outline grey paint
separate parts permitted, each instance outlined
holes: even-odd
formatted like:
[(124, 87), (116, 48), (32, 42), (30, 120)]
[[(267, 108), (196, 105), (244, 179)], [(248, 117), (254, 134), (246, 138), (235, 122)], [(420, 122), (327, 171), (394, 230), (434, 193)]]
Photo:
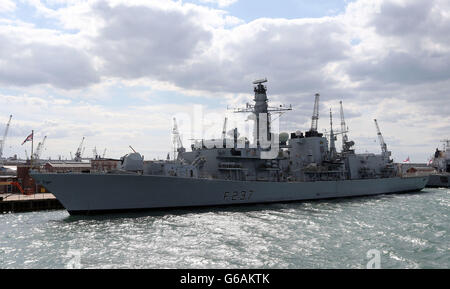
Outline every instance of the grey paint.
[(125, 155), (121, 160), (120, 170), (108, 173), (72, 174), (56, 174), (32, 172), (33, 177), (55, 195), (69, 211), (91, 211), (193, 206), (222, 205), (245, 203), (276, 202), (369, 195), (421, 190), (428, 181), (428, 177), (402, 178), (391, 159), (389, 150), (381, 154), (357, 154), (350, 149), (337, 153), (329, 149), (329, 141), (315, 130), (293, 133), (287, 143), (273, 143), (279, 139), (266, 128), (271, 128), (271, 123), (263, 124), (262, 119), (271, 119), (270, 113), (279, 109), (268, 107), (267, 87), (261, 84), (267, 80), (255, 81), (255, 103), (237, 111), (253, 113), (253, 118), (262, 125), (257, 127), (255, 135), (271, 140), (275, 158), (267, 159), (263, 157), (267, 150), (255, 140), (251, 143), (259, 145), (252, 146), (249, 141), (238, 142), (238, 132), (235, 128), (231, 143), (220, 140), (211, 146), (207, 145), (208, 141), (202, 141), (189, 152), (179, 147), (177, 160), (144, 162), (138, 153)]
[(270, 182), (211, 180), (205, 179), (159, 176), (115, 174), (81, 174), (73, 173), (69, 174), (39, 173), (33, 172), (32, 176), (39, 183), (43, 184), (63, 205), (69, 211), (88, 211), (155, 208), (195, 206), (223, 205), (293, 201), (342, 197), (349, 197), (421, 190), (428, 181), (428, 177), (394, 178), (334, 181), (300, 182)]

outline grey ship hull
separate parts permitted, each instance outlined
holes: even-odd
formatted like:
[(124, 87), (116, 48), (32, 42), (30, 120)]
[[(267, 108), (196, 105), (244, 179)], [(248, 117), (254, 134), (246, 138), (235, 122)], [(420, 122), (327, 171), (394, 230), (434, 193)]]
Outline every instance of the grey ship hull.
[(436, 187), (434, 188), (440, 187), (449, 188), (450, 186), (450, 174), (448, 173), (442, 173), (440, 174), (434, 174), (429, 176), (429, 180), (426, 186), (429, 187)]
[(423, 189), (428, 181), (428, 177), (394, 178), (355, 180), (303, 182), (275, 182), (214, 180), (163, 176), (116, 174), (75, 174), (39, 173), (33, 172), (32, 176), (37, 182), (43, 185), (60, 201), (70, 214), (82, 214), (105, 213), (113, 211), (127, 211), (158, 208), (207, 206), (281, 202), (359, 196), (416, 191)]

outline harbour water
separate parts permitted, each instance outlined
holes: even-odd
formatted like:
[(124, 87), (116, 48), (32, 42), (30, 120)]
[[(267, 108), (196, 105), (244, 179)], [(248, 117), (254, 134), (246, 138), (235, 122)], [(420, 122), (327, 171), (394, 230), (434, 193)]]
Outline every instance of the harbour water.
[(24, 213), (15, 213), (0, 215), (0, 268), (318, 268), (365, 268), (372, 257), (368, 252), (379, 252), (379, 268), (450, 268), (450, 189), (427, 189), (417, 193), (306, 202), (176, 210), (88, 217), (72, 217), (65, 210)]

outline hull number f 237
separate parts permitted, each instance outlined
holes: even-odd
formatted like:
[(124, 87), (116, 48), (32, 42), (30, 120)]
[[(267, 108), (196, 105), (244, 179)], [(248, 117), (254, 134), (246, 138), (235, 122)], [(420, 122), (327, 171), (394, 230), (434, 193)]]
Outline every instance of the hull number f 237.
[(253, 190), (247, 190), (249, 191), (241, 190), (239, 191), (230, 191), (224, 192), (224, 200), (230, 201), (249, 200), (250, 200), (253, 194)]

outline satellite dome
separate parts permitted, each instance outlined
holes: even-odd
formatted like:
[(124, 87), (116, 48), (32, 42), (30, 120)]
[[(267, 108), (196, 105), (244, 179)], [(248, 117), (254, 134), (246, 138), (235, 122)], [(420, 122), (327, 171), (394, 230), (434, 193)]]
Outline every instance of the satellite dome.
[(282, 143), (286, 143), (289, 138), (289, 134), (285, 132), (281, 132), (279, 135), (279, 141)]

